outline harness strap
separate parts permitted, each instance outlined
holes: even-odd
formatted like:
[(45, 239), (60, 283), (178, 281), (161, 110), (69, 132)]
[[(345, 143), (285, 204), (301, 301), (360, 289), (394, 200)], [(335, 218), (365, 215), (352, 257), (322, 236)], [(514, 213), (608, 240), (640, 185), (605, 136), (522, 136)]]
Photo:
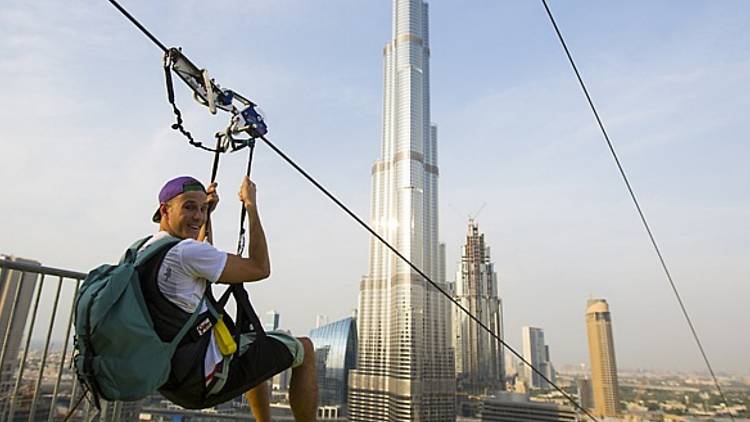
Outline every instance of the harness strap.
[(200, 142), (195, 140), (190, 132), (185, 129), (183, 125), (183, 121), (181, 112), (177, 106), (175, 101), (173, 83), (171, 72), (171, 67), (173, 62), (169, 51), (166, 51), (164, 58), (164, 66), (166, 86), (167, 88), (168, 100), (173, 110), (176, 120), (171, 128), (180, 132), (188, 140), (191, 145), (204, 150), (217, 153), (222, 152), (219, 146), (219, 140), (217, 140), (217, 148), (213, 149), (205, 146)]
[(205, 294), (190, 317), (185, 323), (177, 334), (172, 340), (169, 345), (172, 350), (176, 349), (178, 345), (188, 332), (188, 331), (192, 329), (201, 313), (201, 309), (202, 305), (206, 302), (206, 297)]

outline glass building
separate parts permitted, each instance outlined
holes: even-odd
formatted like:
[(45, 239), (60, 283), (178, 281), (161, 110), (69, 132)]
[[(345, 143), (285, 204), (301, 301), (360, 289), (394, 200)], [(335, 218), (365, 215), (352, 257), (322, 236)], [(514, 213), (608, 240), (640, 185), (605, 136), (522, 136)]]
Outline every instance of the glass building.
[(310, 331), (309, 337), (314, 345), (318, 375), (319, 405), (338, 405), (345, 409), (347, 401), (349, 371), (356, 367), (357, 338), (356, 321), (352, 316), (317, 328)]

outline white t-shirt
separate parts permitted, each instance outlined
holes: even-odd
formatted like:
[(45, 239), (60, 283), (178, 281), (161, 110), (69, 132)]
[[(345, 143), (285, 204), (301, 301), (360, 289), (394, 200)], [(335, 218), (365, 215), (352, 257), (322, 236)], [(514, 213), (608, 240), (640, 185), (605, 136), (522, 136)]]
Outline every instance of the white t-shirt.
[[(166, 298), (188, 313), (193, 313), (203, 297), (207, 282), (216, 282), (223, 271), (227, 260), (227, 254), (204, 242), (200, 242), (193, 239), (184, 239), (170, 249), (159, 268), (157, 282), (159, 289)], [(212, 331), (210, 342), (204, 361), (204, 373), (207, 378), (212, 376), (216, 365), (223, 360)], [(166, 232), (160, 231), (147, 241), (141, 249), (170, 235)], [(205, 312), (208, 306), (204, 303), (200, 312)]]

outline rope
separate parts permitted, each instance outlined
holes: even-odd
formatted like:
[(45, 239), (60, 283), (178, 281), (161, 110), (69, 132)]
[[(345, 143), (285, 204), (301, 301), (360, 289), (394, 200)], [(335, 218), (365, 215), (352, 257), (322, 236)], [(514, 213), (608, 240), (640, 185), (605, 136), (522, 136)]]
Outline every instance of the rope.
[[(632, 187), (592, 99), (558, 26), (548, 5), (546, 0), (541, 0), (552, 25), (561, 44), (600, 129), (624, 182), (654, 249), (671, 288), (676, 298), (687, 323), (715, 385), (726, 406), (728, 406), (728, 402), (721, 388), (717, 378), (684, 303), (673, 279), (663, 256)], [(729, 412), (730, 417), (734, 422), (734, 416)]]

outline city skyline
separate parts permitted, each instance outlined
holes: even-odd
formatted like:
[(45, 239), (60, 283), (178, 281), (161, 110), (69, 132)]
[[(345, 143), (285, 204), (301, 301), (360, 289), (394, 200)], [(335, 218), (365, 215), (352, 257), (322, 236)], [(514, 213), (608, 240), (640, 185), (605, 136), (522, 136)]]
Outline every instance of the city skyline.
[[(448, 275), (452, 273), (467, 218), (485, 199), (489, 201), (479, 220), (490, 241), (505, 289), (507, 341), (518, 350), (522, 325), (544, 326), (558, 364), (586, 362), (586, 335), (580, 323), (580, 302), (590, 295), (605, 297), (617, 310), (619, 367), (706, 370), (591, 119), (540, 6), (532, 2), (465, 6), (440, 1), (432, 6), (432, 54), (433, 120), (441, 124), (441, 232), (447, 244)], [(750, 11), (746, 2), (714, 4), (687, 1), (680, 10), (643, 1), (609, 6), (574, 2), (552, 6), (608, 127), (717, 371), (747, 372), (743, 351), (750, 348), (750, 340), (734, 335), (750, 317), (742, 299), (750, 293), (743, 281), (747, 272), (748, 170), (742, 160), (750, 151), (740, 135), (748, 132), (743, 92), (750, 84), (747, 33)], [(148, 221), (160, 184), (175, 174), (192, 173), (207, 179), (210, 157), (188, 147), (169, 127), (172, 117), (166, 104), (159, 52), (106, 4), (10, 1), (0, 14), (1, 77), (12, 82), (0, 96), (4, 111), (0, 119), (3, 164), (0, 171), (13, 204), (1, 212), (9, 227), (0, 240), (0, 251), (81, 272), (116, 259), (132, 240), (155, 229)], [(382, 89), (381, 58), (376, 52), (389, 37), (389, 5), (333, 1), (317, 7), (293, 1), (238, 7), (215, 4), (237, 36), (248, 41), (247, 56), (222, 32), (190, 33), (202, 17), (186, 4), (133, 1), (125, 5), (168, 45), (178, 45), (222, 84), (249, 96), (266, 110), (272, 138), (365, 218), (369, 207), (369, 167), (377, 155)], [(322, 309), (334, 319), (347, 315), (356, 302), (359, 276), (367, 262), (369, 238), (261, 146), (254, 167), (274, 267), (272, 281), (249, 287), (259, 309), (278, 309), (294, 333), (305, 333)], [(237, 238), (235, 192), (244, 168), (243, 154), (223, 158), (219, 179), (222, 203), (216, 213), (217, 245), (232, 251)], [(178, 87), (178, 99), (192, 133), (209, 138), (226, 121), (211, 119)], [(656, 332), (641, 333), (645, 321), (673, 335), (669, 356), (645, 345), (663, 344)]]

